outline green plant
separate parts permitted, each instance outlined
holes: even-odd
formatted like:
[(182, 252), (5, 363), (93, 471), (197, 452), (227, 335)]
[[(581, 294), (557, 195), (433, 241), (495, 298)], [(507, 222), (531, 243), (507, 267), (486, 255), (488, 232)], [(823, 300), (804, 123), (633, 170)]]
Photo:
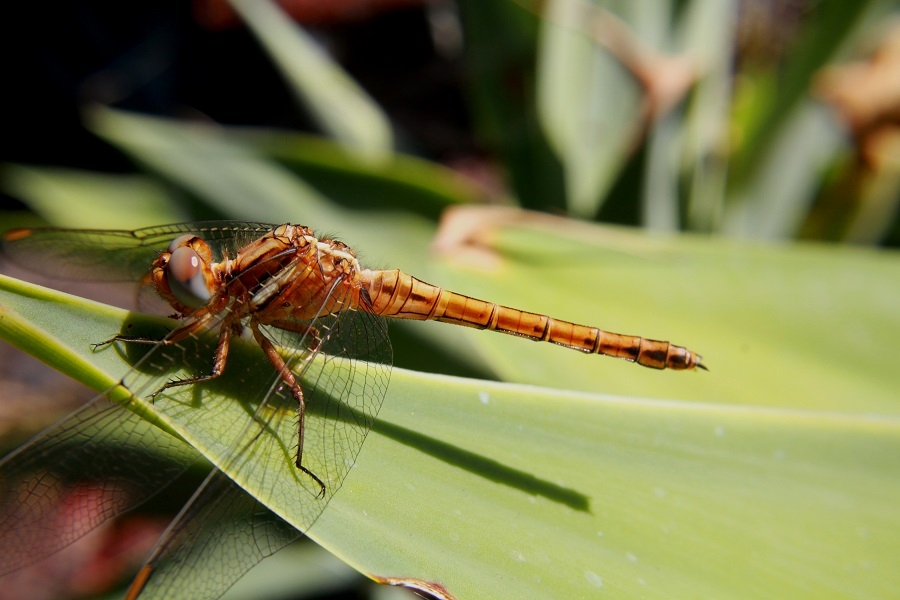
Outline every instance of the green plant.
[[(885, 3), (828, 4), (822, 17), (836, 33), (800, 44), (790, 71), (802, 90), (778, 88), (773, 70), (755, 87), (733, 86), (729, 61), (736, 34), (720, 24), (728, 3), (630, 3), (610, 25), (610, 14), (590, 8), (582, 21), (567, 20), (585, 4), (554, 1), (544, 22), (505, 2), (462, 3), (477, 133), (499, 150), (516, 199), (524, 206), (647, 226), (668, 235), (609, 228), (508, 210), (477, 211), (481, 190), (438, 165), (392, 153), (384, 119), (376, 109), (351, 133), (338, 135), (325, 110), (321, 126), (343, 144), (282, 132), (217, 128), (96, 108), (85, 113), (91, 130), (129, 155), (147, 174), (124, 177), (10, 166), (5, 184), (49, 221), (70, 226), (126, 227), (210, 216), (300, 222), (340, 235), (373, 263), (397, 267), (462, 293), (613, 330), (670, 339), (704, 353), (711, 374), (653, 373), (622, 363), (438, 324), (411, 324), (393, 330), (398, 364), (433, 372), (484, 375), (500, 382), (456, 379), (395, 368), (384, 409), (345, 485), (308, 535), (366, 574), (435, 580), (460, 597), (591, 596), (600, 587), (622, 596), (697, 597), (709, 596), (878, 597), (898, 587), (897, 430), (895, 367), (898, 260), (893, 253), (811, 245), (769, 246), (671, 234), (684, 229), (788, 239), (817, 218), (826, 162), (838, 160), (844, 147), (835, 124), (804, 94), (816, 71), (885, 9)], [(0, 335), (100, 391), (119, 379), (128, 365), (112, 352), (91, 354), (88, 346), (119, 330), (125, 314), (4, 279)], [(651, 45), (684, 52), (693, 66), (670, 107), (647, 120), (645, 90), (595, 42), (585, 22), (624, 27)], [(248, 20), (273, 18), (263, 3), (244, 3)], [(434, 246), (437, 216), (455, 206), (458, 220), (446, 224)], [(268, 499), (272, 509), (289, 519), (296, 506)], [(293, 45), (281, 25), (259, 28)], [(187, 429), (178, 432), (203, 452), (202, 438)], [(523, 74), (524, 88), (509, 85), (503, 73)], [(873, 242), (891, 234), (888, 225), (867, 235)], [(731, 129), (741, 133), (735, 147), (723, 147)], [(303, 91), (302, 69), (285, 66)]]

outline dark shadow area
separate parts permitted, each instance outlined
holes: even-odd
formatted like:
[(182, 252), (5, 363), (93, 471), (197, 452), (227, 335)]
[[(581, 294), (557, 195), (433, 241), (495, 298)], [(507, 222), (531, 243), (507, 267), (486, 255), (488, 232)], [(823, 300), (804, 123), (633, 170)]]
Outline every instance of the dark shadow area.
[(382, 420), (377, 420), (371, 430), (422, 452), (453, 466), (463, 469), (473, 474), (503, 485), (514, 488), (529, 494), (540, 496), (582, 512), (590, 512), (589, 497), (581, 493), (563, 487), (524, 471), (510, 467), (492, 459), (420, 433)]

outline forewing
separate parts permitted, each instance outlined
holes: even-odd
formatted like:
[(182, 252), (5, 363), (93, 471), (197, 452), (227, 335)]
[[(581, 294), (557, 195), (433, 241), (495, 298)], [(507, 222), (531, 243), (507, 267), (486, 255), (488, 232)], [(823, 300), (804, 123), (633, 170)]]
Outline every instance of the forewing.
[(225, 252), (233, 256), (237, 249), (272, 229), (273, 225), (238, 221), (214, 221), (156, 226), (131, 231), (119, 230), (82, 230), (51, 228), (16, 229), (6, 232), (2, 239), (2, 253), (15, 263), (37, 273), (55, 278), (88, 281), (141, 281), (150, 271), (151, 265), (159, 253), (165, 250), (174, 238), (187, 234), (195, 234), (211, 243), (218, 261)]
[(111, 230), (73, 230), (46, 228), (12, 230), (3, 235), (2, 253), (16, 264), (42, 275), (64, 279), (95, 281), (138, 281), (148, 273), (157, 253), (132, 232)]
[(134, 231), (133, 235), (145, 245), (159, 252), (165, 251), (172, 240), (183, 235), (194, 235), (206, 241), (209, 245), (213, 252), (213, 261), (219, 261), (225, 256), (233, 257), (241, 247), (259, 238), (277, 226), (265, 223), (238, 221), (209, 221), (207, 222), (196, 222), (149, 227)]

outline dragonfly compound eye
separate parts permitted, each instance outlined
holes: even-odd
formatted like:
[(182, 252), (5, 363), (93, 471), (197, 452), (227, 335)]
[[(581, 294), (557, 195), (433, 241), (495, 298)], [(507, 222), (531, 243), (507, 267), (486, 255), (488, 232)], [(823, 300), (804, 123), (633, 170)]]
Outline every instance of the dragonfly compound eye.
[(167, 282), (172, 293), (179, 302), (186, 306), (197, 308), (204, 306), (209, 300), (211, 296), (205, 280), (201, 258), (192, 248), (185, 246), (173, 249), (166, 268)]

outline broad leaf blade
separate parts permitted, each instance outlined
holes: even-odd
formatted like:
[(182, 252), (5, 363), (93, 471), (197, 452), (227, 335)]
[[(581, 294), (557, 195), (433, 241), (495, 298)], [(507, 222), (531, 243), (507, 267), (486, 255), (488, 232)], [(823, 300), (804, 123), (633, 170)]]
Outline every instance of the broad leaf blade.
[[(900, 487), (896, 457), (900, 451), (900, 425), (896, 417), (620, 398), (427, 375), (395, 369), (388, 397), (354, 469), (309, 535), (362, 571), (373, 575), (415, 577), (440, 583), (459, 597), (574, 597), (595, 595), (599, 588), (624, 596), (709, 596), (752, 597), (775, 594), (803, 597), (830, 595), (884, 596), (898, 585), (900, 517), (894, 507)], [(125, 315), (64, 296), (56, 303), (22, 292), (3, 295), (4, 310), (37, 315), (57, 312), (71, 323), (90, 321), (89, 329), (118, 330)], [(239, 402), (222, 401), (219, 408), (247, 417)], [(297, 508), (277, 499), (272, 509), (288, 517)], [(234, 360), (257, 360), (261, 369), (268, 366), (251, 352)], [(72, 338), (73, 347), (84, 343), (83, 335)], [(63, 339), (74, 326), (57, 331)]]

